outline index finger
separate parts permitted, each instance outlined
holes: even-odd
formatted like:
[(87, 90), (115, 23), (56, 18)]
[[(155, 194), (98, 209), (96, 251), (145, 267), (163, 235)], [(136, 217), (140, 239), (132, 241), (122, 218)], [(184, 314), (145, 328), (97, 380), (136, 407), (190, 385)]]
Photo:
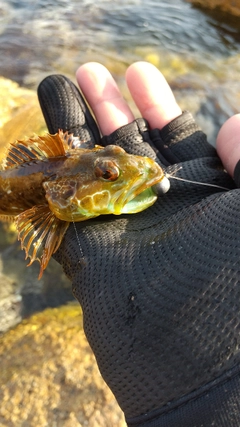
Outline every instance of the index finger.
[(115, 81), (108, 70), (102, 65), (98, 63), (90, 62), (79, 67), (76, 74), (77, 79), (79, 86), (93, 111), (103, 135), (108, 135), (118, 128), (131, 122), (134, 120), (134, 116), (126, 102), (123, 98)]

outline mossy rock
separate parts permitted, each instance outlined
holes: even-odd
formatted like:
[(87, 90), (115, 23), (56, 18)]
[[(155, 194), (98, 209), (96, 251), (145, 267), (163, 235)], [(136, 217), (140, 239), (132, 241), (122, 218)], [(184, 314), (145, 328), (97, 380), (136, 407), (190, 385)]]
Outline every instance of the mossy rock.
[(86, 340), (82, 327), (82, 313), (79, 304), (74, 304), (52, 309), (48, 309), (25, 320), (15, 328), (5, 333), (0, 339), (0, 398), (1, 402), (0, 411), (0, 426), (9, 427), (36, 427), (54, 426), (63, 427), (78, 427), (82, 426), (95, 427), (122, 427), (126, 425), (121, 411), (118, 406), (114, 397), (100, 375), (92, 352)]

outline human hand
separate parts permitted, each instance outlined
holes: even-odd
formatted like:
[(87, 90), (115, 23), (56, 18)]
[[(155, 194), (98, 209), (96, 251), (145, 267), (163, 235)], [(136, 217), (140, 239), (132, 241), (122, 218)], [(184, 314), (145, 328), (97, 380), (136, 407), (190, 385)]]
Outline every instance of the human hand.
[[(240, 409), (227, 419), (227, 424), (220, 424), (226, 413), (222, 414), (226, 400), (226, 388), (230, 387), (229, 396), (239, 385), (238, 369), (239, 357), (239, 288), (240, 276), (239, 265), (240, 245), (239, 190), (226, 191), (170, 179), (172, 188), (149, 209), (137, 215), (103, 218), (76, 224), (70, 227), (57, 254), (57, 258), (72, 281), (74, 294), (82, 306), (85, 332), (96, 357), (102, 375), (116, 396), (130, 426), (183, 426), (238, 425)], [(109, 73), (100, 64), (87, 64), (79, 68), (77, 75), (78, 82), (95, 115), (102, 134), (106, 136), (101, 141), (97, 128), (83, 102), (75, 90), (65, 79), (50, 77), (40, 85), (39, 93), (42, 106), (50, 132), (54, 132), (61, 128), (81, 135), (84, 131), (84, 139), (99, 144), (115, 143), (136, 154), (146, 154), (157, 159), (168, 173), (182, 178), (234, 188), (234, 182), (223, 169), (214, 149), (207, 144), (206, 139), (188, 114), (183, 115), (162, 75), (151, 64), (137, 63), (129, 68), (126, 76), (130, 91), (143, 117), (149, 121), (150, 132), (142, 119), (115, 132), (118, 128), (131, 122), (134, 118)], [(240, 117), (235, 115), (221, 130), (218, 139), (218, 149), (227, 170), (232, 175), (239, 157), (237, 136), (240, 129)], [(231, 398), (236, 408), (239, 403)]]

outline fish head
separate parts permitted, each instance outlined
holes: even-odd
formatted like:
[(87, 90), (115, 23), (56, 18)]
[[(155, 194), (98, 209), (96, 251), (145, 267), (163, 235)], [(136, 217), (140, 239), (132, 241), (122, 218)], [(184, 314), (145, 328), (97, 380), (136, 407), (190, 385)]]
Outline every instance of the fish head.
[(142, 211), (152, 205), (156, 201), (157, 196), (152, 187), (164, 179), (164, 174), (162, 168), (151, 158), (128, 154), (119, 146), (110, 145), (106, 147), (98, 147), (98, 148), (79, 155), (79, 159), (75, 159), (72, 173), (68, 171), (65, 175), (44, 183), (47, 198), (50, 208), (58, 218), (68, 222), (81, 221), (104, 214), (113, 214), (117, 215), (134, 213)]

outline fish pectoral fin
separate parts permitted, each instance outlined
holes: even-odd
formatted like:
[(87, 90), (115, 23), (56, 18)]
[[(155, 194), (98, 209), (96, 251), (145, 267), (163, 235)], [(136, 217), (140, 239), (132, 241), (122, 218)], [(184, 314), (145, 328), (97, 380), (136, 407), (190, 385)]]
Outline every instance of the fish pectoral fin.
[(26, 256), (26, 260), (29, 256), (30, 260), (28, 266), (32, 264), (36, 260), (40, 262), (40, 270), (38, 278), (39, 280), (41, 278), (44, 270), (47, 266), (52, 254), (56, 252), (60, 245), (69, 225), (69, 223), (56, 218), (54, 214), (49, 209), (48, 205), (39, 205), (25, 211), (17, 216), (16, 220), (16, 224), (18, 232), (18, 238), (21, 242), (21, 248), (25, 250)]

